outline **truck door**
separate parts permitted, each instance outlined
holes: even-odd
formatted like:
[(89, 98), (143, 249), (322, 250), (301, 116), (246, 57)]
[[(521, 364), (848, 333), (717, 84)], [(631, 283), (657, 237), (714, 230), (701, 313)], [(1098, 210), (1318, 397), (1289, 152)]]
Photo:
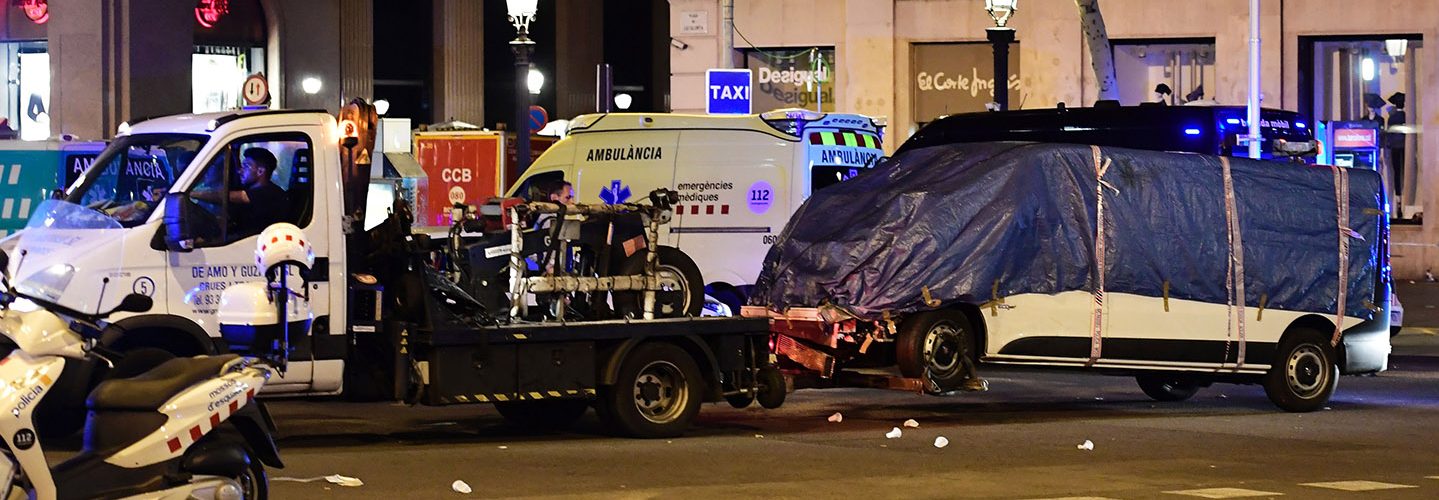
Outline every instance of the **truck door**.
[[(317, 137), (323, 137), (318, 127), (288, 127), (270, 132), (259, 131), (230, 140), (207, 160), (198, 178), (185, 190), (199, 207), (213, 228), (208, 237), (196, 241), (194, 251), (169, 252), (168, 287), (185, 292), (170, 294), (169, 311), (192, 318), (214, 336), (219, 335), (215, 317), (223, 289), (239, 283), (265, 279), (256, 263), (255, 251), (258, 232), (273, 222), (290, 222), (302, 228), (311, 240), (318, 261), (309, 288), (310, 303), (317, 323), (328, 323), (330, 289), (324, 257), (329, 256), (329, 244), (322, 211), (318, 212), (314, 203), (313, 150)], [(293, 350), (290, 367), (284, 377), (267, 385), (267, 392), (306, 390), (313, 379), (314, 341), (308, 332), (291, 338)], [(263, 176), (266, 151), (277, 163), (267, 178), (284, 192), (282, 196), (258, 194), (255, 179)], [(247, 201), (253, 194), (255, 203)]]

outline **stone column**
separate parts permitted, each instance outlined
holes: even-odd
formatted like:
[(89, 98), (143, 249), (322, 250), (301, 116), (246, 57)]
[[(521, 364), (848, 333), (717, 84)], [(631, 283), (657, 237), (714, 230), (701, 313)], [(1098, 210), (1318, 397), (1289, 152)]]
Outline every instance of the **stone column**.
[[(485, 123), (484, 93), (483, 5), (479, 1), (467, 0), (435, 0), (433, 5), (434, 25), (434, 62), (433, 119), (436, 123), (457, 120), (478, 124)], [(508, 117), (499, 121), (513, 121)]]
[[(603, 27), (594, 19), (604, 19), (604, 3), (590, 0), (557, 0), (553, 13), (556, 21), (555, 41), (556, 45), (556, 80), (553, 85), (557, 95), (556, 109), (552, 111), (551, 119), (572, 118), (578, 115), (596, 112), (596, 66), (604, 61), (604, 44)], [(615, 27), (619, 29), (637, 29), (638, 27)]]
[(356, 97), (372, 100), (374, 91), (373, 20), (374, 7), (373, 0), (340, 0), (340, 50), (341, 100), (346, 101)]
[(111, 137), (120, 123), (133, 118), (189, 112), (192, 108), (193, 0), (51, 0), (48, 32), (51, 76), (50, 115), (52, 135), (71, 134), (91, 140)]

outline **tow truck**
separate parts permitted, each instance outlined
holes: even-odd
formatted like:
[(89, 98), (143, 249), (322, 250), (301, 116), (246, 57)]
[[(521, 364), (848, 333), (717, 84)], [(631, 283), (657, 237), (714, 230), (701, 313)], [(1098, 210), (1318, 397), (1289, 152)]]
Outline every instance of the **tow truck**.
[[(264, 280), (255, 264), (256, 234), (243, 234), (237, 222), (253, 209), (229, 196), (205, 197), (201, 193), (242, 191), (236, 171), (249, 150), (262, 147), (280, 160), (269, 179), (286, 192), (286, 221), (303, 229), (316, 256), (314, 267), (300, 280), (313, 317), (291, 329), (289, 370), (269, 386), (294, 394), (343, 394), (368, 399), (401, 399), (429, 405), (492, 403), (512, 423), (553, 429), (570, 424), (593, 405), (608, 428), (619, 434), (648, 438), (680, 435), (705, 400), (779, 407), (787, 390), (782, 376), (770, 363), (768, 324), (762, 319), (700, 317), (703, 280), (682, 250), (659, 245), (654, 234), (672, 213), (676, 193), (658, 189), (643, 203), (567, 206), (515, 199), (501, 200), (474, 210), (457, 203), (456, 228), (445, 238), (414, 232), (413, 216), (403, 198), (367, 201), (370, 182), (384, 182), (371, 161), (377, 117), (369, 103), (357, 100), (344, 106), (338, 118), (323, 111), (269, 110), (180, 115), (126, 123), (90, 169), (52, 203), (78, 205), (119, 222), (120, 229), (88, 232), (49, 226), (42, 216), (0, 247), (11, 256), (12, 277), (47, 280), (47, 286), (84, 296), (100, 310), (110, 309), (131, 292), (153, 297), (152, 310), (116, 317), (112, 324), (129, 332), (113, 350), (160, 348), (181, 356), (247, 348), (239, 339), (223, 337), (216, 318), (222, 290), (240, 283)], [(114, 181), (139, 161), (175, 180), (158, 204)], [(533, 220), (552, 217), (550, 228), (532, 229)]]

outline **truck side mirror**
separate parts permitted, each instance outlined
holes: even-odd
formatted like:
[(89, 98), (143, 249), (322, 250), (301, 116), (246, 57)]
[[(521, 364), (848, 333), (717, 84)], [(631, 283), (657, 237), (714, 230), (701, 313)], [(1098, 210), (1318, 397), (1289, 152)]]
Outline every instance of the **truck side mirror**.
[(165, 196), (163, 220), (164, 224), (165, 246), (168, 250), (178, 252), (188, 252), (194, 249), (196, 237), (193, 218), (187, 216), (187, 212), (192, 211), (191, 207), (196, 207), (187, 193), (170, 193)]

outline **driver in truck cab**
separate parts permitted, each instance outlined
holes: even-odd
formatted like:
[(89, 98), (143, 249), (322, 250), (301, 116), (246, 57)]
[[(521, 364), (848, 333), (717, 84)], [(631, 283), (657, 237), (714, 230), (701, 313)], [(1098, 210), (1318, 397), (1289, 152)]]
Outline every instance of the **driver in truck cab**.
[[(252, 147), (242, 152), (242, 161), (238, 170), (240, 188), (229, 191), (230, 216), (237, 235), (241, 237), (257, 234), (269, 225), (286, 220), (286, 209), (290, 206), (287, 193), (272, 181), (272, 176), (279, 164), (275, 155), (264, 148)], [(215, 203), (222, 202), (218, 190), (198, 190), (192, 195), (197, 199)]]

